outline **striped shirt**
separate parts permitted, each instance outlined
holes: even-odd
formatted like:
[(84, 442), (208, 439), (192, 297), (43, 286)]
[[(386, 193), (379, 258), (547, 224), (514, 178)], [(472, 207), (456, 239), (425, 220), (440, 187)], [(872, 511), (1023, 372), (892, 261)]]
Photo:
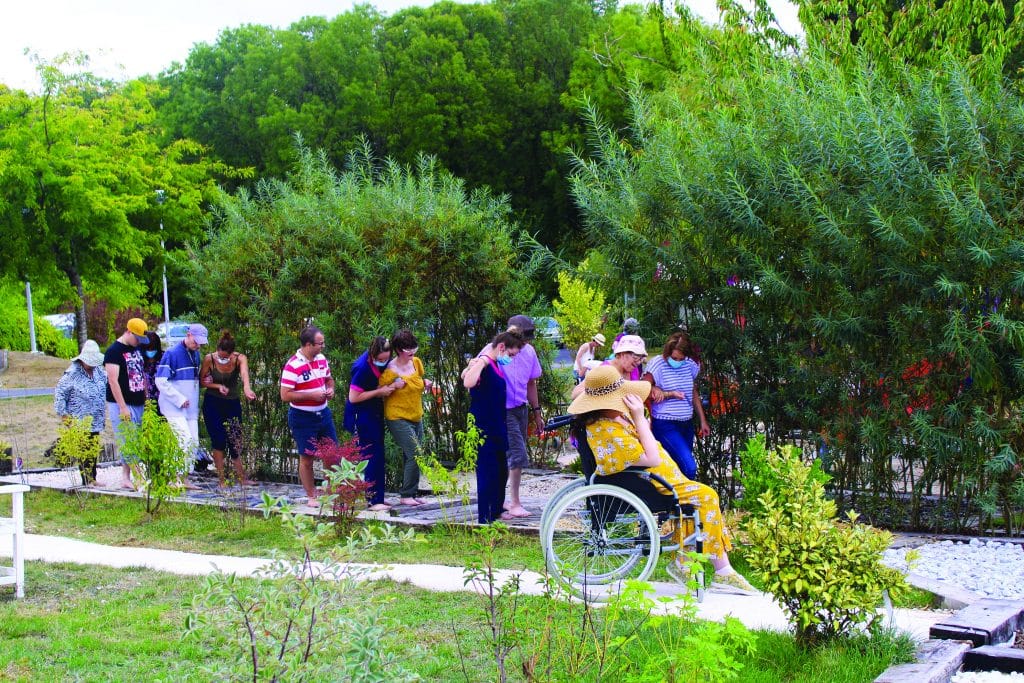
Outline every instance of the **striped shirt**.
[[(319, 354), (311, 361), (306, 359), (299, 350), (291, 357), (283, 367), (280, 386), (299, 391), (314, 389), (321, 389), (327, 387), (327, 379), (331, 377), (331, 373), (327, 359), (323, 354)], [(320, 411), (327, 406), (327, 402), (311, 398), (304, 398), (297, 401), (289, 402), (291, 406), (297, 409), (312, 412)]]
[(693, 419), (694, 383), (699, 371), (699, 365), (690, 358), (684, 359), (682, 368), (672, 368), (662, 356), (658, 355), (649, 363), (645, 371), (651, 374), (657, 387), (666, 392), (681, 392), (685, 398), (681, 399), (671, 398), (652, 405), (651, 412), (653, 418), (665, 420), (682, 421)]

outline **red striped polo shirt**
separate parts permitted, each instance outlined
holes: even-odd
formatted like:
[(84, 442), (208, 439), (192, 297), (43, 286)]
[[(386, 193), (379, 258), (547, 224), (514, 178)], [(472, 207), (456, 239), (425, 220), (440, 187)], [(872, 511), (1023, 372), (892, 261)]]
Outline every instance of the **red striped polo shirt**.
[[(286, 363), (283, 368), (280, 385), (287, 388), (297, 390), (320, 389), (325, 387), (327, 378), (332, 377), (327, 358), (322, 354), (318, 354), (312, 361), (308, 360), (302, 355), (300, 349)], [(311, 412), (321, 410), (327, 406), (327, 402), (314, 399), (302, 399), (304, 400), (290, 402), (291, 406), (297, 409)]]

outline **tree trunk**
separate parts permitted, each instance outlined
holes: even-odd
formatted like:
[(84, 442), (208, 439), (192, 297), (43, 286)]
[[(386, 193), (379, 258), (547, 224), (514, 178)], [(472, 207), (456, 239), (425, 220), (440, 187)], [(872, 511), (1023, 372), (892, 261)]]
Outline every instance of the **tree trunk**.
[(69, 266), (65, 271), (78, 296), (78, 303), (76, 311), (76, 334), (78, 341), (79, 351), (88, 339), (87, 321), (86, 318), (86, 309), (84, 297), (84, 290), (81, 277), (74, 266)]

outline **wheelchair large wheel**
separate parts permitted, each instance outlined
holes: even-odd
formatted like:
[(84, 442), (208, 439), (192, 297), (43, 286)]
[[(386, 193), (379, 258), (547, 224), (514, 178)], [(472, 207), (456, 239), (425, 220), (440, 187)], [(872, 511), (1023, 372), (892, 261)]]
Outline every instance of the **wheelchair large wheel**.
[(541, 530), (541, 541), (549, 573), (575, 596), (591, 602), (603, 602), (620, 592), (626, 580), (645, 580), (655, 568), (660, 550), (659, 528), (652, 512), (636, 495), (619, 487), (599, 484), (579, 487), (569, 492), (552, 506), (547, 519)]
[(573, 491), (587, 484), (586, 478), (579, 477), (571, 481), (553, 494), (543, 509), (539, 528), (543, 530), (552, 510), (557, 506), (561, 499)]

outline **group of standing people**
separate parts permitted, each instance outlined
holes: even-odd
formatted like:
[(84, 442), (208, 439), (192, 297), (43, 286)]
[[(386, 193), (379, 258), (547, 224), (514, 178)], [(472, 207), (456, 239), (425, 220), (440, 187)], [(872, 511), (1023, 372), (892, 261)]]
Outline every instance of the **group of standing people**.
[[(91, 435), (97, 440), (109, 418), (122, 466), (122, 488), (136, 489), (138, 455), (125, 451), (122, 423), (141, 425), (146, 402), (153, 401), (174, 432), (180, 447), (189, 457), (189, 466), (199, 450), (200, 386), (206, 389), (202, 408), (221, 484), (225, 485), (223, 457), (226, 451), (231, 457), (240, 483), (250, 484), (244, 473), (237, 447), (241, 426), (241, 398), (256, 399), (251, 387), (246, 356), (235, 351), (233, 338), (228, 331), (223, 332), (214, 352), (201, 357), (198, 349), (208, 343), (208, 330), (201, 324), (191, 324), (184, 339), (166, 352), (162, 352), (159, 338), (141, 318), (131, 318), (121, 335), (102, 354), (96, 341), (88, 340), (57, 383), (54, 402), (56, 413), (63, 418), (89, 418)], [(83, 479), (91, 484), (96, 482), (96, 465), (92, 463), (83, 470)], [(194, 488), (184, 471), (178, 474), (185, 488)]]
[[(162, 353), (158, 336), (140, 318), (132, 318), (121, 335), (102, 354), (96, 342), (89, 339), (58, 382), (54, 408), (61, 417), (89, 418), (92, 437), (98, 439), (108, 417), (120, 451), (124, 488), (135, 488), (132, 477), (138, 458), (123, 450), (122, 421), (140, 425), (146, 400), (154, 400), (187, 454), (194, 454), (199, 446), (198, 418), (202, 411), (221, 485), (225, 485), (225, 458), (230, 458), (238, 482), (250, 485), (240, 458), (242, 400), (255, 400), (246, 356), (236, 350), (233, 336), (224, 330), (214, 351), (201, 357), (199, 349), (209, 341), (206, 327), (193, 323), (182, 342)], [(594, 449), (608, 456), (598, 467), (614, 472), (631, 464), (649, 465), (693, 497), (702, 498), (714, 525), (718, 499), (695, 483), (694, 436), (710, 433), (696, 382), (700, 369), (699, 351), (684, 331), (671, 334), (659, 354), (648, 363), (644, 339), (626, 329), (613, 343), (612, 356), (602, 362), (595, 357), (606, 341), (599, 333), (579, 349), (574, 367), (578, 382), (569, 412), (580, 413), (597, 397), (618, 390), (619, 382), (630, 382), (624, 394), (649, 401), (650, 422), (628, 397), (609, 424), (595, 418), (587, 424)], [(434, 388), (417, 353), (420, 345), (411, 331), (402, 329), (389, 338), (378, 335), (352, 364), (344, 420), (345, 428), (356, 435), (367, 460), (368, 504), (373, 511), (424, 504), (418, 496), (420, 472), (416, 459), (423, 440), (423, 395)], [(470, 395), (470, 411), (482, 438), (477, 457), (478, 519), (482, 524), (532, 515), (520, 500), (521, 474), (528, 461), (527, 438), (529, 424), (544, 428), (537, 386), (542, 370), (533, 344), (534, 323), (527, 315), (514, 315), (506, 328), (469, 361), (460, 378)], [(330, 402), (335, 396), (335, 383), (325, 351), (323, 330), (311, 325), (299, 333), (300, 346), (282, 367), (279, 397), (289, 404), (287, 421), (299, 454), (299, 478), (310, 505), (318, 503), (312, 464), (321, 440), (338, 441)], [(403, 455), (402, 481), (397, 504), (385, 501), (385, 431), (390, 432)], [(96, 481), (94, 462), (82, 472), (88, 482)], [(649, 432), (657, 446), (644, 442)], [(728, 542), (719, 543), (723, 556)], [(190, 488), (185, 472), (181, 483)], [(200, 407), (200, 388), (206, 391)]]

